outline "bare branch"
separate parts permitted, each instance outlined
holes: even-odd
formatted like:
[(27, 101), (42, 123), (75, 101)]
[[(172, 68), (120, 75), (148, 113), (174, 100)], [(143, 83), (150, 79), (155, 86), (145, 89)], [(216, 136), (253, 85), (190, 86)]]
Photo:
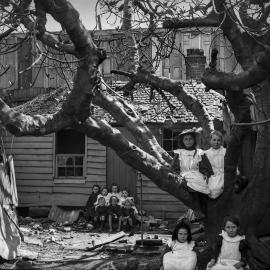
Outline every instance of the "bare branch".
[(58, 112), (54, 114), (40, 115), (34, 115), (32, 116), (21, 113), (11, 108), (0, 98), (0, 117), (1, 125), (5, 126), (7, 130), (11, 133), (16, 136), (23, 136), (30, 135), (39, 136), (48, 134), (59, 131), (64, 128), (69, 126), (74, 123), (74, 119), (73, 119), (66, 115), (61, 112)]
[(118, 99), (109, 95), (106, 95), (100, 91), (96, 93), (96, 94), (93, 100), (94, 103), (102, 108), (111, 114), (118, 123), (119, 124), (125, 126), (137, 140), (139, 146), (145, 151), (157, 159), (162, 165), (167, 165), (171, 163), (172, 159), (167, 152), (163, 149), (161, 147), (154, 136), (150, 130), (143, 122), (138, 115), (131, 116), (126, 110), (130, 108), (125, 108), (125, 103)]

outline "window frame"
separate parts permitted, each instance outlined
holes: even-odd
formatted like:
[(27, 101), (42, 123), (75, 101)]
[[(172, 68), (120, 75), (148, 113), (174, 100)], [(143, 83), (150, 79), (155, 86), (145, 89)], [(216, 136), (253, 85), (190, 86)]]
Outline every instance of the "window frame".
[[(56, 133), (54, 133), (53, 156), (53, 182), (57, 184), (65, 184), (63, 183), (70, 184), (83, 184), (86, 182), (87, 174), (87, 136), (84, 135), (85, 139), (85, 148), (84, 154), (56, 154)], [(58, 175), (57, 168), (58, 170), (57, 163), (57, 158), (59, 155), (68, 156), (83, 156), (83, 176), (58, 176)]]

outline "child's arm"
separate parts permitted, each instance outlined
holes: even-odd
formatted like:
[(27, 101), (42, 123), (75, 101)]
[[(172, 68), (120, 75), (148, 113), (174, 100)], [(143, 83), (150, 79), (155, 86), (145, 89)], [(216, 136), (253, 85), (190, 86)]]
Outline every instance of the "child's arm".
[(171, 251), (171, 246), (170, 248), (167, 244), (166, 246), (162, 253), (161, 252), (160, 261), (160, 266), (163, 267), (163, 258), (166, 253), (170, 251)]
[(247, 252), (249, 248), (248, 244), (246, 240), (242, 240), (240, 241), (239, 250), (241, 254), (241, 267), (243, 267), (247, 265)]
[(218, 236), (215, 241), (214, 245), (212, 249), (211, 259), (208, 266), (210, 268), (215, 265), (216, 262), (221, 250), (222, 244), (222, 240), (223, 240), (222, 236)]
[(199, 163), (199, 171), (208, 178), (212, 175), (214, 175), (214, 173), (210, 162), (206, 155), (207, 154), (203, 154), (201, 157), (202, 159)]
[(176, 172), (180, 172), (180, 167), (179, 158), (179, 154), (177, 154), (175, 153), (172, 161), (170, 165), (172, 171)]

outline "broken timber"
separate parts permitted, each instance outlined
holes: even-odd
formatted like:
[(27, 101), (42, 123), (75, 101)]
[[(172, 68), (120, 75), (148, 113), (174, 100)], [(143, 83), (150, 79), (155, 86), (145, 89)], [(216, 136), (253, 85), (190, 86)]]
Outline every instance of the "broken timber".
[(87, 250), (87, 251), (91, 251), (103, 246), (107, 244), (111, 243), (124, 237), (128, 235), (127, 234), (123, 232), (118, 232), (120, 233), (117, 233), (113, 235), (108, 237), (106, 241), (102, 242), (101, 244), (93, 245), (92, 247), (88, 247)]

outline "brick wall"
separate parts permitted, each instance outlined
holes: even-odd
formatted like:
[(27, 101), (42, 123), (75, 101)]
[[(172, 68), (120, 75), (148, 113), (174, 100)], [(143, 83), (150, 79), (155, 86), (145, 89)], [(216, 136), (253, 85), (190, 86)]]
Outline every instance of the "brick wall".
[(204, 55), (204, 51), (200, 49), (187, 49), (186, 64), (186, 79), (188, 80), (192, 79), (197, 80), (201, 80), (201, 78), (205, 70), (206, 58)]

